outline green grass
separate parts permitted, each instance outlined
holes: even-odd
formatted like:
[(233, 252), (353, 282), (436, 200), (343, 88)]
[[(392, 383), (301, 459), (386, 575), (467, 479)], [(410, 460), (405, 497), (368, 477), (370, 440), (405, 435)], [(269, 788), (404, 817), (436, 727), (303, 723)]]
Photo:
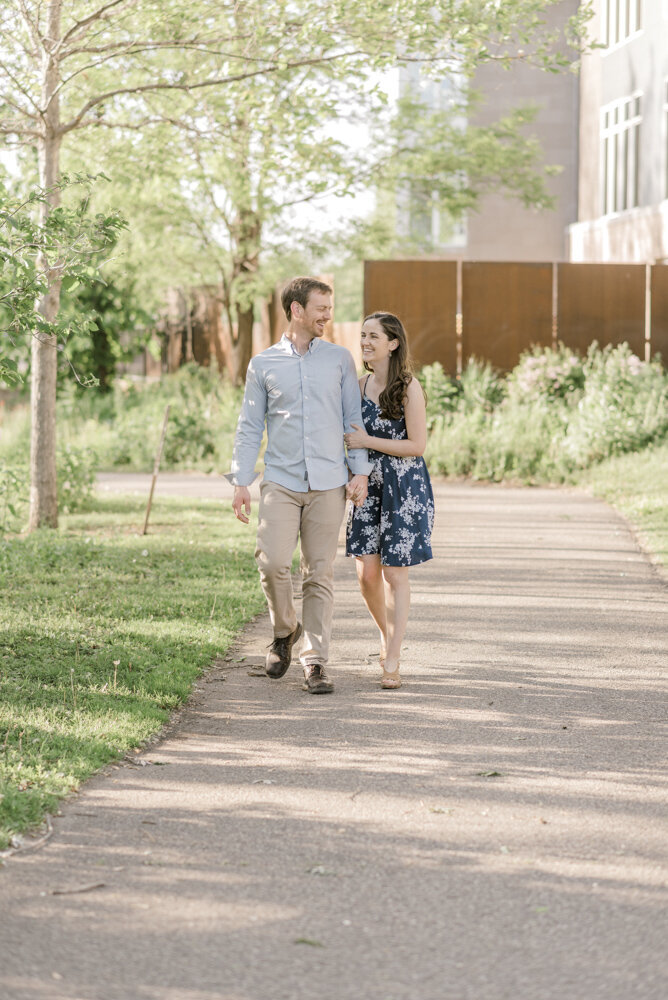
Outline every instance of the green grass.
[(253, 555), (254, 539), (218, 501), (156, 500), (148, 536), (140, 536), (144, 513), (144, 500), (123, 497), (96, 500), (93, 510), (63, 518), (60, 530), (0, 540), (0, 847), (6, 847), (14, 834), (35, 826), (90, 774), (149, 739), (188, 696), (195, 678), (216, 656), (225, 652), (240, 626), (264, 607)]
[(664, 568), (668, 569), (668, 442), (663, 442), (636, 453), (617, 456), (592, 467), (581, 474), (577, 483), (605, 500), (621, 512), (634, 526), (643, 545)]

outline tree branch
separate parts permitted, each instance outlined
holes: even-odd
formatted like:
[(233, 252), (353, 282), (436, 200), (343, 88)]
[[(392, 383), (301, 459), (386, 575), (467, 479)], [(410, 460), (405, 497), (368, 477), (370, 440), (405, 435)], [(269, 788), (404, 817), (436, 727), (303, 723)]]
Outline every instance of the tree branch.
[(12, 98), (5, 94), (0, 94), (0, 105), (3, 104), (17, 112), (22, 118), (28, 118), (34, 121), (40, 121), (42, 116), (38, 113), (33, 114), (19, 104)]
[(97, 105), (118, 96), (128, 94), (137, 94), (162, 91), (172, 91), (189, 92), (207, 87), (220, 86), (248, 80), (263, 75), (307, 66), (320, 65), (359, 55), (363, 55), (363, 51), (342, 51), (327, 57), (315, 57), (265, 68), (218, 78), (213, 78), (195, 83), (156, 83), (115, 89), (90, 99), (73, 119), (62, 125), (59, 131), (61, 135), (80, 127), (83, 119), (87, 112)]
[(34, 53), (35, 57), (43, 45), (43, 39), (39, 31), (37, 23), (32, 21), (31, 19), (24, 0), (18, 0), (18, 4), (21, 17), (26, 27), (34, 45)]
[[(42, 137), (42, 133), (38, 130), (28, 129), (21, 125), (14, 127), (8, 124), (0, 123), (0, 134), (9, 136), (37, 138), (37, 139)], [(22, 146), (26, 143), (21, 141), (11, 144), (13, 149), (14, 146)]]
[(137, 0), (111, 0), (86, 17), (76, 22), (62, 37), (58, 45), (59, 52), (63, 48), (70, 38), (75, 39), (83, 36), (88, 28), (94, 23), (102, 18), (111, 9), (128, 4), (132, 6), (136, 6)]
[[(113, 42), (106, 45), (94, 46), (83, 46), (67, 50), (61, 54), (61, 63), (71, 56), (80, 54), (97, 55), (110, 53), (110, 57), (126, 54), (134, 45), (138, 46), (129, 54), (134, 54), (139, 52), (173, 48), (178, 50), (189, 49), (196, 49), (206, 54), (215, 55), (223, 55), (227, 58), (249, 59), (244, 55), (236, 55), (221, 53), (219, 49), (208, 47), (216, 44), (216, 38), (213, 37), (205, 41), (195, 37), (181, 41), (147, 42), (140, 44), (134, 39), (123, 43)], [(248, 40), (253, 36), (249, 35), (237, 35), (235, 36), (225, 36), (224, 40), (226, 44)]]
[[(186, 49), (197, 52), (203, 55), (210, 55), (231, 60), (235, 59), (247, 63), (252, 61), (259, 63), (260, 59), (252, 59), (233, 53), (229, 53), (203, 48), (197, 43), (185, 44), (169, 42), (150, 44), (135, 47), (136, 42), (129, 42), (124, 46), (115, 45), (106, 47), (109, 51), (103, 58), (84, 64), (71, 73), (68, 77), (63, 78), (53, 93), (58, 93), (70, 83), (74, 78), (82, 73), (99, 68), (115, 58), (126, 56), (134, 56), (160, 50), (175, 49), (179, 51)], [(77, 51), (84, 52), (88, 50), (82, 49)], [(101, 47), (97, 52), (103, 52)]]
[[(5, 75), (19, 92), (24, 96), (29, 103), (35, 110), (36, 114), (32, 115), (28, 112), (21, 108), (21, 113), (33, 118), (43, 118), (43, 111), (36, 103), (29, 91), (25, 88), (8, 68), (5, 62), (0, 68), (0, 72), (4, 72)], [(7, 103), (11, 103), (11, 98), (7, 98), (3, 95), (2, 99), (7, 101)], [(17, 109), (21, 106), (14, 105)]]

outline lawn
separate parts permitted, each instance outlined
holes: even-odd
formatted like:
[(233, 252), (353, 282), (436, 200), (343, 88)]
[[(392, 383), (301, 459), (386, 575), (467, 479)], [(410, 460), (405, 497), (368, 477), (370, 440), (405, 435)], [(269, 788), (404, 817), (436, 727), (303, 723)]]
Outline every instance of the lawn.
[(61, 529), (0, 540), (0, 848), (9, 845), (12, 835), (40, 823), (46, 811), (56, 811), (59, 798), (78, 787), (85, 778), (158, 732), (172, 711), (189, 696), (194, 678), (217, 656), (224, 654), (240, 626), (264, 607), (253, 556), (254, 538), (219, 501), (155, 500), (149, 536), (140, 536), (144, 513), (144, 500), (122, 497), (95, 500), (91, 510), (61, 518)]
[(579, 485), (605, 500), (621, 512), (633, 525), (643, 546), (652, 556), (668, 572), (668, 441), (649, 447), (637, 453), (616, 456), (594, 466), (582, 473), (578, 481)]

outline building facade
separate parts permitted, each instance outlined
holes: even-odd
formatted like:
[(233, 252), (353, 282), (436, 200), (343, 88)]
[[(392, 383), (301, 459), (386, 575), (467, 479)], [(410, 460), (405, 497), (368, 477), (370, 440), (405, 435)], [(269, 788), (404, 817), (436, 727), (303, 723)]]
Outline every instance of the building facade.
[[(453, 224), (435, 211), (431, 214), (412, 205), (410, 191), (401, 192), (398, 205), (399, 229), (420, 246), (420, 236), (433, 257), (456, 257), (467, 260), (563, 261), (568, 259), (568, 226), (577, 218), (578, 198), (578, 75), (571, 72), (549, 73), (519, 60), (509, 71), (491, 62), (478, 68), (471, 86), (484, 97), (471, 125), (490, 125), (520, 105), (535, 104), (538, 114), (526, 131), (540, 142), (544, 164), (557, 166), (561, 172), (547, 179), (547, 188), (556, 201), (553, 209), (540, 210), (524, 207), (517, 199), (494, 193), (482, 196), (476, 211), (469, 212), (464, 220)], [(420, 94), (430, 107), (444, 108), (456, 89), (456, 80), (438, 84), (422, 80), (417, 69), (401, 71), (400, 94)], [(546, 10), (546, 21), (551, 29), (559, 29), (578, 8), (578, 0), (564, 0)]]
[(577, 221), (568, 227), (569, 258), (577, 262), (668, 262), (668, 2), (664, 0), (594, 0), (595, 16), (590, 28), (600, 46), (583, 57), (580, 76), (580, 111)]

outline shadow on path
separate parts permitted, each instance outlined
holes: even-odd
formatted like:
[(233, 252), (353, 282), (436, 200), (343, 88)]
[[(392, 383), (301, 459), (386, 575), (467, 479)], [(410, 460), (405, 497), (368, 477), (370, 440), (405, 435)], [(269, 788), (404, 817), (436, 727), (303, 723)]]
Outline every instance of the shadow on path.
[(41, 852), (12, 859), (0, 876), (6, 914), (0, 929), (0, 994), (8, 1000), (359, 1000), (664, 1000), (667, 977), (666, 734), (667, 589), (636, 545), (625, 523), (601, 503), (568, 492), (437, 484), (436, 560), (414, 571), (414, 608), (403, 658), (406, 684), (398, 693), (379, 689), (374, 631), (360, 600), (350, 559), (337, 561), (337, 603), (331, 672), (337, 685), (333, 697), (314, 698), (302, 692), (298, 666), (277, 683), (247, 673), (270, 639), (265, 616), (242, 635), (233, 657), (203, 678), (190, 706), (160, 744), (90, 782), (78, 797), (65, 805), (52, 840)]

